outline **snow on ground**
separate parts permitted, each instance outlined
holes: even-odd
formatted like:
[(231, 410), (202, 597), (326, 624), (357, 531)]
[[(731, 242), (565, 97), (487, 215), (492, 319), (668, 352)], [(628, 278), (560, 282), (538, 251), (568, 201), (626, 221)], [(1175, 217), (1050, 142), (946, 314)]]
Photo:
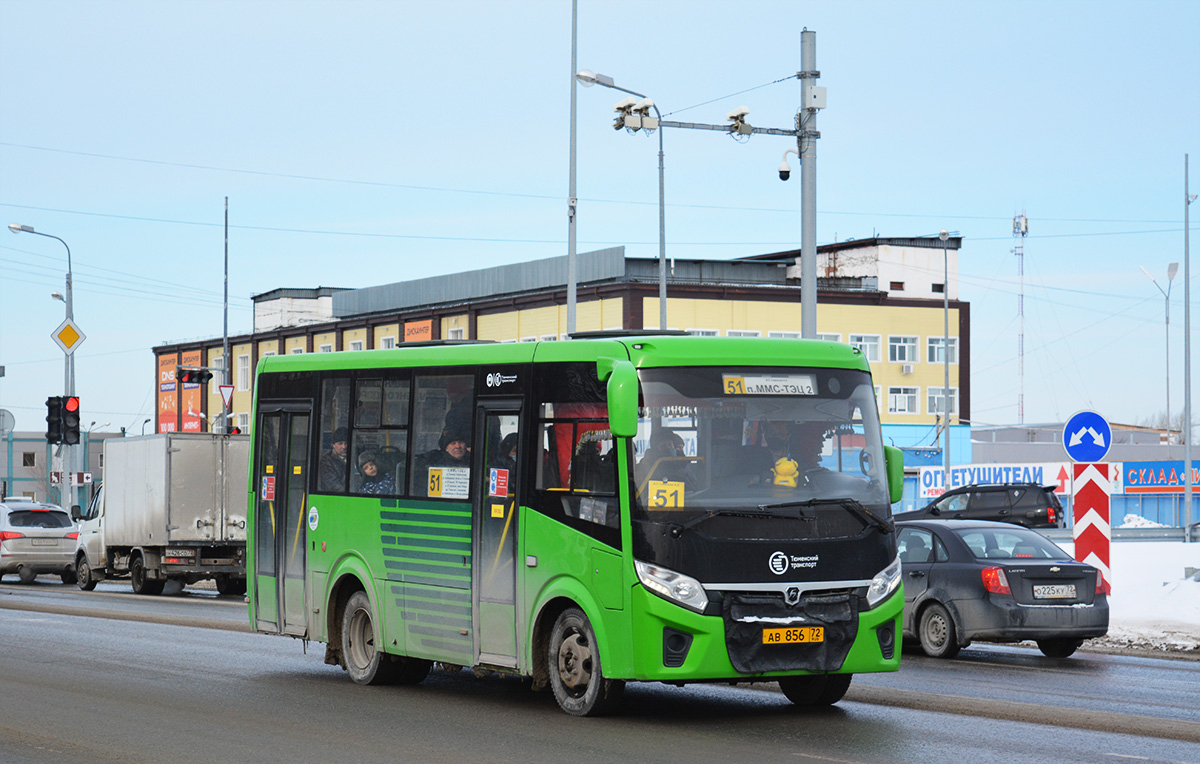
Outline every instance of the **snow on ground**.
[[(1106, 642), (1111, 644), (1153, 648), (1166, 651), (1200, 651), (1200, 543), (1115, 541), (1111, 544), (1110, 559), (1112, 590), (1110, 597), (1110, 628)], [(1156, 525), (1136, 516), (1126, 516), (1124, 527), (1146, 527)], [(1073, 552), (1073, 544), (1066, 542), (1059, 544), (1068, 552)], [(1191, 578), (1185, 577), (1185, 569), (1193, 569)]]

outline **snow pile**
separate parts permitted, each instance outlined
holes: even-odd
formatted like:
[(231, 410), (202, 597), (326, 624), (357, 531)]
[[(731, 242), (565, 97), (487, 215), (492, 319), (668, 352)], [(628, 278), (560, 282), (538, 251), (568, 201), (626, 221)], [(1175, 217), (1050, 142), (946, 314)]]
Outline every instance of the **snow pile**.
[[(1165, 651), (1200, 651), (1200, 579), (1200, 543), (1118, 541), (1111, 544), (1110, 559), (1112, 591), (1109, 597), (1110, 611), (1110, 628), (1106, 640), (1109, 644), (1152, 648)], [(1070, 553), (1074, 545), (1066, 541), (1061, 546)], [(1190, 568), (1191, 577), (1185, 575)]]
[(1121, 525), (1115, 527), (1124, 529), (1133, 528), (1162, 528), (1167, 526), (1147, 519), (1139, 515), (1133, 514), (1126, 514)]

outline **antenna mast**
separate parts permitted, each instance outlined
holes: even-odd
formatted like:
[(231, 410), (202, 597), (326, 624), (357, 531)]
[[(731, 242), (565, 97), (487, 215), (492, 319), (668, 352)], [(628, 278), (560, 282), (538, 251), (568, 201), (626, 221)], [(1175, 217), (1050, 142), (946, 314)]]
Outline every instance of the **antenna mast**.
[(1024, 240), (1028, 232), (1028, 220), (1024, 213), (1013, 217), (1013, 235), (1016, 241), (1014, 252), (1017, 258), (1019, 282), (1018, 305), (1018, 321), (1019, 325), (1018, 338), (1018, 425), (1024, 425)]

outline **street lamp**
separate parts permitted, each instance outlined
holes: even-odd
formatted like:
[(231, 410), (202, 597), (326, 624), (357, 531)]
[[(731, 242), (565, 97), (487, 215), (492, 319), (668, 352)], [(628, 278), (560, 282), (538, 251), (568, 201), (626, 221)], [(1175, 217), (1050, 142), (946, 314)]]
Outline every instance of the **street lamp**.
[(1185, 349), (1184, 353), (1185, 365), (1184, 387), (1185, 391), (1184, 407), (1185, 449), (1185, 501), (1184, 505), (1185, 515), (1184, 530), (1185, 542), (1191, 542), (1193, 476), (1191, 447), (1192, 443), (1191, 386), (1190, 340), (1190, 299), (1189, 212), (1190, 206), (1198, 197), (1189, 194), (1188, 170), (1188, 154), (1185, 154), (1185, 173), (1184, 260), (1184, 309), (1185, 320), (1184, 335)]
[[(16, 223), (11, 223), (7, 226), (13, 234), (28, 233), (58, 240), (66, 249), (67, 253), (68, 267), (65, 284), (65, 298), (57, 293), (52, 294), (65, 303), (66, 315), (68, 322), (73, 322), (72, 266), (69, 245), (60, 237), (37, 231), (33, 227)], [(75, 396), (75, 370), (73, 353), (65, 351), (64, 364), (64, 384), (67, 396)], [(75, 465), (71, 458), (75, 455), (74, 449), (69, 445), (64, 445), (64, 472), (76, 472)], [(78, 486), (76, 491), (83, 491)], [(76, 499), (81, 495), (77, 493)]]
[(1178, 270), (1178, 262), (1169, 263), (1167, 274), (1168, 286), (1165, 292), (1145, 267), (1139, 266), (1144, 274), (1151, 280), (1159, 291), (1165, 296), (1165, 325), (1166, 339), (1165, 343), (1166, 401), (1167, 442), (1170, 446), (1170, 430), (1171, 426), (1170, 415), (1170, 388), (1169, 317), (1170, 293), (1173, 280)]
[(142, 424), (141, 433), (144, 437), (145, 434), (145, 426), (152, 421), (151, 418), (146, 418), (143, 422)]
[[(624, 115), (618, 116), (616, 128), (625, 127), (630, 130), (645, 129), (649, 131), (657, 130), (659, 139), (658, 164), (659, 196), (659, 296), (660, 310), (659, 325), (662, 330), (667, 329), (666, 284), (664, 174), (663, 132), (660, 128), (661, 116), (658, 108), (650, 98), (640, 93), (616, 85), (611, 77), (584, 69), (576, 73), (576, 79), (587, 88), (596, 84), (635, 96), (644, 100), (634, 103), (621, 102), (616, 110)], [(655, 117), (652, 121), (647, 113), (649, 109), (654, 109)]]
[(948, 244), (949, 234), (946, 229), (942, 229), (938, 235), (943, 244), (944, 266), (944, 280), (943, 284), (944, 306), (944, 334), (943, 338), (944, 378), (943, 400), (944, 436), (943, 456), (944, 460), (944, 489), (949, 489), (950, 471), (950, 409), (949, 358), (948, 299), (949, 289), (948, 266)]

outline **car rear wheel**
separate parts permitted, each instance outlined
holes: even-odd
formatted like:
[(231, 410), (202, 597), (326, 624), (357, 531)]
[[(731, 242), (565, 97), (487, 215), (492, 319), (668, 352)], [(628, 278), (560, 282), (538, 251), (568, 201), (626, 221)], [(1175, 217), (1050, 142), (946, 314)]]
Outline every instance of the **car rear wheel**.
[(166, 582), (162, 580), (153, 580), (148, 577), (143, 558), (139, 555), (134, 558), (130, 565), (130, 573), (132, 590), (137, 594), (154, 595), (161, 594)]
[(953, 658), (960, 650), (953, 621), (948, 612), (941, 604), (933, 603), (922, 612), (918, 633), (922, 649), (928, 656), (936, 658)]
[(92, 575), (91, 569), (86, 557), (82, 553), (76, 563), (76, 583), (79, 588), (84, 591), (89, 591), (94, 590), (98, 582)]
[(829, 674), (780, 678), (778, 683), (783, 694), (793, 703), (800, 706), (825, 706), (835, 704), (843, 698), (852, 680), (852, 674)]
[(1068, 657), (1074, 653), (1082, 643), (1082, 640), (1074, 639), (1046, 639), (1042, 640), (1037, 640), (1037, 644), (1042, 653), (1048, 657), (1055, 658), (1064, 658)]
[(66, 585), (75, 584), (77, 581), (77, 575), (75, 569), (72, 567), (61, 572), (60, 576), (62, 583)]
[(31, 584), (37, 579), (37, 572), (31, 568), (26, 566), (19, 569), (18, 574), (19, 579), (22, 584)]

